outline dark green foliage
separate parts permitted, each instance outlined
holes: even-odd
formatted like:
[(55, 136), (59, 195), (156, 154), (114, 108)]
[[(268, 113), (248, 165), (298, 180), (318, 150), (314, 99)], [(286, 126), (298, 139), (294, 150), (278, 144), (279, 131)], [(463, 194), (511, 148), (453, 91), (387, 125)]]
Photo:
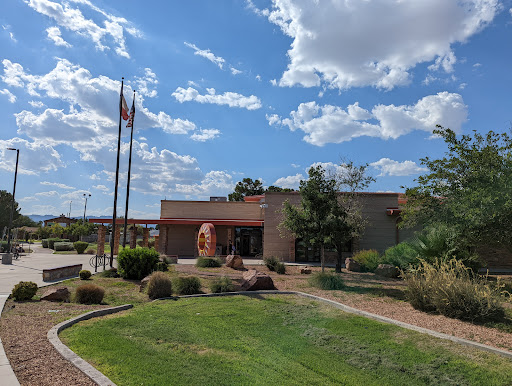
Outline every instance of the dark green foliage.
[(154, 272), (149, 279), (147, 291), (148, 295), (150, 299), (154, 299), (168, 297), (172, 296), (172, 283), (168, 275), (162, 272)]
[(11, 295), (15, 300), (20, 301), (30, 300), (37, 293), (38, 287), (36, 283), (32, 282), (27, 282), (21, 281), (15, 285), (12, 291)]
[(286, 272), (286, 267), (284, 263), (282, 262), (278, 262), (275, 267), (275, 272), (279, 274), (285, 274)]
[(7, 252), (7, 241), (0, 241), (0, 252)]
[(120, 277), (120, 276), (117, 271), (117, 268), (110, 268), (112, 269), (107, 269), (101, 272), (100, 275), (101, 277), (112, 278), (116, 278)]
[(214, 268), (221, 267), (222, 265), (221, 261), (217, 258), (207, 257), (199, 257), (197, 258), (196, 267), (208, 268), (206, 267)]
[(43, 249), (44, 248), (49, 248), (49, 244), (48, 239), (42, 239), (41, 241)]
[(408, 242), (403, 242), (387, 249), (381, 259), (383, 264), (390, 264), (404, 270), (408, 269), (410, 265), (417, 265), (419, 262), (416, 251)]
[(377, 267), (381, 262), (380, 255), (376, 250), (363, 250), (354, 254), (351, 258), (359, 263), (361, 267), (364, 272), (374, 272)]
[[(5, 190), (0, 190), (0, 231), (9, 226), (9, 222), (12, 205), (12, 201), (13, 197), (11, 193), (10, 193)], [(17, 219), (21, 216), (19, 207), (17, 202), (15, 201), (14, 205), (13, 220), (13, 225)]]
[(201, 293), (201, 283), (199, 278), (195, 276), (190, 276), (186, 277), (178, 277), (173, 280), (173, 287), (176, 293), (180, 295), (190, 295), (194, 294)]
[(168, 270), (168, 264), (166, 262), (160, 261), (159, 261), (156, 266), (156, 271), (167, 272)]
[(243, 201), (245, 196), (260, 195), (264, 193), (264, 189), (261, 181), (257, 179), (253, 181), (251, 178), (244, 178), (241, 182), (239, 181), (235, 187), (234, 192), (229, 194), (228, 197), (229, 201)]
[(271, 271), (275, 271), (276, 269), (277, 264), (280, 263), (280, 259), (274, 256), (270, 256), (268, 257), (264, 257), (263, 259), (264, 263), (269, 270)]
[(86, 284), (80, 286), (76, 288), (75, 293), (75, 302), (82, 304), (101, 304), (105, 292), (103, 288), (98, 286), (94, 284)]
[(54, 244), (55, 242), (59, 242), (63, 241), (63, 239), (57, 238), (49, 238), (47, 239), (48, 241), (48, 246), (50, 249), (54, 249)]
[(74, 250), (74, 248), (73, 243), (69, 242), (66, 242), (60, 241), (58, 242), (54, 242), (54, 248), (52, 248), (56, 251), (70, 251)]
[(117, 260), (118, 262), (118, 272), (122, 278), (140, 280), (154, 271), (159, 260), (159, 254), (155, 249), (141, 248), (134, 249), (124, 249), (119, 252)]
[(88, 270), (82, 270), (79, 272), (79, 276), (81, 280), (88, 280), (92, 275), (90, 271)]
[(73, 243), (74, 249), (76, 250), (78, 254), (83, 254), (84, 252), (87, 248), (89, 244), (87, 242), (77, 241)]
[(210, 285), (210, 289), (212, 293), (232, 292), (235, 291), (235, 287), (232, 282), (231, 278), (230, 278), (226, 276), (224, 277), (220, 277), (213, 280)]
[(342, 290), (345, 286), (343, 280), (339, 274), (333, 273), (320, 272), (313, 274), (309, 281), (310, 285), (325, 290)]

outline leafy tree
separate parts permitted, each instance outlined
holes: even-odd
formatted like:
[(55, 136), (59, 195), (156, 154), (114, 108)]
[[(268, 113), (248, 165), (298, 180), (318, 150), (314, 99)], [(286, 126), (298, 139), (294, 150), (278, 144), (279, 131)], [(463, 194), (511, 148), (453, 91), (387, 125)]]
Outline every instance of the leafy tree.
[(22, 226), (33, 227), (37, 227), (38, 225), (38, 223), (33, 220), (29, 217), (24, 215), (20, 215), (14, 222), (13, 220), (13, 226), (17, 228), (24, 227)]
[(271, 185), (264, 191), (267, 192), (292, 192), (296, 190), (289, 188), (283, 188)]
[(46, 239), (50, 237), (51, 235), (51, 228), (49, 227), (45, 227), (41, 225), (40, 225), (37, 232), (36, 233), (40, 240), (41, 239)]
[(434, 133), (443, 138), (448, 147), (445, 157), (439, 159), (423, 158), (420, 162), (429, 168), (429, 172), (417, 179), (418, 186), (406, 189), (407, 203), (402, 212), (403, 226), (428, 225), (438, 222), (445, 224), (455, 231), (459, 246), (464, 245), (469, 248), (482, 245), (489, 245), (506, 248), (512, 251), (512, 139), (508, 134), (489, 131), (485, 136), (474, 131), (472, 135), (464, 135), (459, 139), (452, 130), (438, 126)]
[[(4, 232), (2, 231), (9, 226), (9, 222), (12, 204), (12, 200), (13, 198), (12, 194), (4, 190), (0, 190), (0, 232)], [(14, 203), (13, 222), (13, 226), (16, 221), (21, 215), (20, 213), (20, 209), (17, 202)]]
[(229, 201), (243, 201), (245, 196), (259, 195), (264, 193), (264, 189), (261, 181), (257, 179), (253, 181), (251, 178), (245, 178), (241, 181), (239, 181), (235, 187), (234, 192), (228, 195)]
[(90, 235), (96, 232), (96, 226), (92, 223), (85, 221), (84, 223), (83, 219), (79, 219), (78, 221), (70, 225), (69, 230), (73, 236), (79, 236), (77, 237)]
[(62, 238), (62, 236), (66, 229), (58, 223), (53, 225), (50, 228), (51, 234), (52, 236)]

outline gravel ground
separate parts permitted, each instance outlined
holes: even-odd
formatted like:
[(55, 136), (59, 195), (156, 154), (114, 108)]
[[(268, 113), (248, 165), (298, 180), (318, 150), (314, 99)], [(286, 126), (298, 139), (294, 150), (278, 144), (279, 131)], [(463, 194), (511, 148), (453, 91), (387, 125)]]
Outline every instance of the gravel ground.
[[(46, 334), (51, 327), (64, 320), (91, 310), (107, 306), (86, 306), (75, 304), (62, 304), (46, 302), (38, 302), (18, 303), (8, 299), (0, 323), (0, 335), (6, 352), (15, 373), (22, 385), (90, 385), (95, 384), (60, 356), (47, 339)], [(309, 275), (300, 275), (300, 267), (288, 266), (286, 275), (279, 275), (268, 271), (265, 266), (257, 266), (258, 271), (270, 273), (277, 288), (281, 290), (295, 290), (309, 293), (340, 302), (358, 309), (384, 316), (407, 323), (512, 351), (512, 334), (470, 323), (417, 311), (404, 301), (404, 283), (400, 280), (380, 278), (370, 273), (345, 273), (343, 276), (348, 287), (343, 291), (322, 291), (310, 287), (307, 282)], [(237, 281), (241, 279), (242, 271), (236, 271), (225, 267), (200, 269), (193, 266), (177, 265), (176, 271), (183, 274), (195, 274), (207, 279), (216, 276), (228, 276)], [(320, 269), (313, 267), (313, 272)]]

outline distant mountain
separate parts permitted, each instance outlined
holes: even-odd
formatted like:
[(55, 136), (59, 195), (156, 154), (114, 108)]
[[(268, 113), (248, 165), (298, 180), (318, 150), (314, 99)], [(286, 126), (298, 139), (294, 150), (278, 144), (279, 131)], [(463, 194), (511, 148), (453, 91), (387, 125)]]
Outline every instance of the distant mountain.
[[(42, 221), (43, 222), (46, 220), (59, 217), (61, 215), (35, 215), (31, 214), (33, 215), (27, 215), (29, 218), (36, 222)], [(94, 218), (92, 219), (99, 218), (104, 218), (109, 216), (87, 216), (87, 218)], [(74, 216), (73, 218), (78, 219), (83, 217), (78, 217)]]

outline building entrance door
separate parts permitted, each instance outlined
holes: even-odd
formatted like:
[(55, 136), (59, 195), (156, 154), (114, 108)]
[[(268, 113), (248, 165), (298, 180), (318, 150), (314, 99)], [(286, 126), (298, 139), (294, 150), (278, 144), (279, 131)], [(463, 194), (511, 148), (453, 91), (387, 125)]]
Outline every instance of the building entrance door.
[(236, 253), (242, 256), (255, 256), (262, 253), (262, 227), (236, 227), (235, 230), (235, 243)]

